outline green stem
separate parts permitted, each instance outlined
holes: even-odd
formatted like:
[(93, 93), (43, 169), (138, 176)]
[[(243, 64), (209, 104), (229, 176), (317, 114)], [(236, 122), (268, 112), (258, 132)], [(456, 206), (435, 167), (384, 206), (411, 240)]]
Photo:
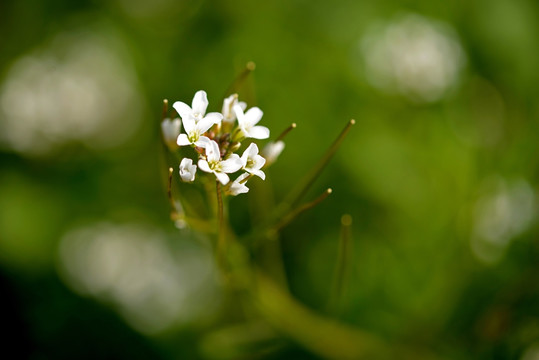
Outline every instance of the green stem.
[(217, 179), (216, 182), (217, 205), (218, 219), (218, 229), (217, 250), (217, 254), (218, 262), (222, 265), (224, 265), (225, 255), (225, 245), (226, 240), (224, 222), (224, 216), (222, 195), (221, 184)]
[(351, 119), (324, 155), (300, 184), (288, 197), (288, 199), (284, 202), (290, 206), (294, 206), (298, 204), (301, 199), (302, 199), (329, 162), (330, 160), (338, 149), (353, 125), (355, 124), (355, 120)]
[(346, 214), (341, 217), (341, 234), (339, 239), (337, 259), (331, 292), (328, 304), (329, 310), (332, 312), (337, 312), (338, 308), (343, 296), (349, 268), (349, 260), (351, 256), (351, 244), (352, 246), (351, 229), (352, 219), (350, 215)]
[(271, 233), (275, 233), (279, 231), (283, 228), (290, 223), (301, 214), (313, 208), (324, 200), (332, 193), (332, 189), (328, 188), (327, 190), (314, 200), (308, 203), (302, 205), (298, 207), (289, 213), (285, 216), (274, 226), (268, 231)]
[(227, 89), (223, 98), (227, 97), (238, 89), (239, 87), (245, 80), (250, 74), (250, 73), (254, 71), (256, 67), (255, 63), (251, 61), (249, 61), (246, 65), (244, 69), (235, 79), (231, 85)]

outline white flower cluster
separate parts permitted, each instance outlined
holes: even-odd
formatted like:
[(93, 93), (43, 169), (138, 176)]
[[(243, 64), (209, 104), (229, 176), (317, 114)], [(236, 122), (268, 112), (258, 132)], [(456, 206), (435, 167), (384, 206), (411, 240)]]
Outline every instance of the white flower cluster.
[[(186, 182), (194, 181), (197, 169), (213, 174), (221, 184), (226, 185), (225, 190), (227, 194), (236, 195), (250, 191), (245, 183), (253, 176), (257, 176), (264, 180), (265, 174), (262, 169), (266, 165), (274, 161), (283, 149), (285, 144), (281, 141), (271, 142), (264, 150), (265, 157), (259, 155), (259, 148), (254, 142), (248, 145), (241, 157), (233, 152), (241, 149), (241, 142), (246, 138), (261, 139), (269, 139), (270, 132), (268, 128), (257, 125), (264, 113), (257, 107), (252, 107), (245, 112), (247, 107), (246, 103), (238, 101), (238, 96), (234, 94), (225, 99), (222, 108), (222, 113), (214, 112), (206, 113), (209, 102), (205, 91), (201, 90), (196, 93), (190, 106), (180, 101), (176, 101), (172, 106), (181, 117), (172, 120), (168, 118), (163, 120), (162, 125), (163, 138), (169, 148), (188, 146), (193, 147), (198, 158), (197, 166), (193, 162), (192, 158), (182, 158), (179, 168), (181, 179)], [(230, 182), (229, 174), (235, 173), (244, 170), (234, 181)], [(180, 132), (183, 123), (184, 134)]]

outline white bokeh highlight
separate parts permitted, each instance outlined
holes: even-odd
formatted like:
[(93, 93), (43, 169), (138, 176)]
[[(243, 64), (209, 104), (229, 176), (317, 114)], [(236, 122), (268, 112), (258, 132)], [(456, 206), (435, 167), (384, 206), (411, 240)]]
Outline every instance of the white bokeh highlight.
[(458, 83), (461, 71), (465, 63), (465, 54), (453, 29), (447, 24), (429, 19), (416, 14), (408, 14), (396, 18), (392, 21), (373, 25), (362, 38), (360, 43), (365, 65), (365, 75), (370, 84), (387, 93), (403, 95), (416, 102), (434, 102), (444, 97), (450, 89)]
[(132, 135), (139, 125), (145, 105), (138, 84), (137, 78), (122, 40), (109, 29), (105, 30), (93, 27), (91, 31), (74, 31), (58, 34), (35, 50), (24, 55), (13, 63), (7, 74), (4, 83), (0, 85), (0, 114), (3, 120), (0, 124), (0, 146), (28, 155), (47, 155), (68, 143), (81, 142), (87, 147), (95, 149), (111, 148), (120, 145)]
[(120, 313), (130, 325), (142, 333), (153, 334), (211, 315), (219, 304), (220, 294), (217, 284), (211, 254), (199, 246), (195, 246), (192, 239), (179, 247), (171, 246), (165, 233), (148, 225), (140, 224), (117, 224), (102, 222), (74, 229), (66, 234), (60, 242), (58, 269), (61, 278), (75, 291), (82, 295), (89, 296), (110, 305)]
[(530, 184), (525, 179), (508, 180), (501, 177), (488, 178), (482, 187), (481, 194), (474, 206), (471, 246), (472, 251), (479, 260), (486, 263), (495, 263), (501, 260), (512, 240), (524, 232), (531, 226), (537, 215), (537, 196)]

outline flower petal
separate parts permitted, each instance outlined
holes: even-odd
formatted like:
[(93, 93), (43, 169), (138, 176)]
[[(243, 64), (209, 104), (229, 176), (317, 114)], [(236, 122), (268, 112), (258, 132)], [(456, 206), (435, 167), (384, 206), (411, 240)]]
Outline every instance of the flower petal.
[(238, 120), (238, 122), (240, 125), (240, 126), (246, 121), (243, 109), (242, 108), (239, 104), (235, 104), (233, 108), (234, 113), (235, 113)]
[(249, 131), (247, 135), (251, 138), (258, 139), (265, 139), (269, 138), (270, 134), (270, 132), (268, 128), (263, 126), (255, 126), (248, 130)]
[(208, 161), (213, 162), (218, 162), (220, 159), (220, 150), (218, 144), (213, 140), (209, 140), (206, 145), (205, 150), (206, 148), (206, 156)]
[(258, 176), (263, 180), (265, 180), (265, 173), (261, 170), (256, 170), (252, 171), (252, 174)]
[(176, 101), (173, 105), (173, 107), (180, 116), (181, 118), (185, 120), (186, 118), (191, 117), (192, 111), (191, 107), (190, 106), (180, 101)]
[(187, 182), (191, 182), (194, 181), (196, 172), (196, 165), (193, 165), (192, 159), (188, 158), (184, 158), (181, 162), (179, 168), (179, 172), (181, 177), (183, 181)]
[(246, 121), (248, 125), (246, 126), (253, 126), (257, 124), (261, 119), (263, 115), (263, 112), (257, 107), (252, 107), (245, 113), (245, 117), (247, 121)]
[(213, 123), (214, 124), (220, 124), (223, 119), (223, 115), (217, 112), (213, 112), (206, 114), (206, 115), (203, 120), (210, 119)]
[(179, 146), (183, 146), (190, 145), (191, 143), (188, 138), (186, 134), (180, 134), (177, 139), (177, 143)]
[(209, 102), (208, 101), (206, 92), (202, 90), (199, 90), (194, 96), (192, 103), (192, 109), (193, 113), (197, 113), (201, 115), (203, 117), (205, 113)]
[(268, 164), (274, 163), (283, 150), (286, 144), (282, 141), (278, 141), (276, 142), (271, 142), (266, 145), (262, 152), (262, 154), (266, 159)]
[(209, 118), (205, 117), (196, 124), (196, 127), (197, 129), (200, 134), (204, 133), (210, 129), (214, 124), (214, 123), (211, 117)]
[(230, 121), (228, 122), (235, 120), (236, 117), (232, 109), (233, 105), (237, 102), (237, 94), (233, 94), (228, 97), (224, 99), (222, 108), (223, 120), (226, 121)]
[(179, 136), (181, 128), (181, 121), (178, 117), (173, 120), (167, 118), (162, 121), (161, 125), (163, 137), (166, 142), (174, 144), (176, 141), (178, 136)]
[(222, 172), (214, 172), (215, 175), (220, 182), (224, 185), (226, 185), (229, 181), (230, 180), (228, 175)]
[(250, 158), (254, 158), (259, 152), (258, 146), (254, 143), (251, 143), (247, 149), (245, 150), (244, 154), (247, 153), (249, 157)]
[(266, 159), (258, 154), (253, 157), (253, 159), (254, 164), (253, 165), (253, 169), (255, 169), (257, 170), (262, 168), (266, 162)]
[(204, 136), (200, 136), (198, 141), (194, 142), (195, 146), (203, 148), (206, 148), (209, 144), (211, 140), (208, 137)]
[(243, 193), (247, 193), (249, 190), (249, 188), (244, 184), (234, 181), (230, 186), (230, 187), (227, 192), (227, 194), (234, 196), (236, 196)]
[(225, 160), (221, 161), (221, 168), (223, 172), (228, 173), (232, 173), (237, 171), (242, 168), (243, 164), (241, 159), (240, 158), (237, 154), (233, 154)]
[(186, 133), (191, 133), (196, 127), (196, 123), (195, 119), (190, 116), (185, 118), (184, 118), (183, 122), (184, 128)]
[(203, 159), (200, 159), (198, 162), (198, 166), (202, 171), (210, 173), (212, 172), (207, 161)]
[[(250, 176), (250, 173), (246, 172), (244, 173), (239, 176), (238, 177), (235, 181), (240, 183), (244, 182), (242, 181), (244, 180)], [(246, 184), (246, 181), (245, 182)]]

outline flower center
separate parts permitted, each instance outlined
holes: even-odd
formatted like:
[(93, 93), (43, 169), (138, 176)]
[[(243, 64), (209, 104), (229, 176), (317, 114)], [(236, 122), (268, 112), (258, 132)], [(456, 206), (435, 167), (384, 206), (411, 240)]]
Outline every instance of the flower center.
[(188, 136), (189, 141), (192, 143), (193, 143), (199, 140), (200, 136), (198, 132), (196, 131), (191, 131)]
[(250, 158), (248, 158), (246, 164), (246, 168), (253, 168), (255, 164), (254, 159)]
[(209, 167), (212, 171), (221, 172), (221, 165), (220, 161), (209, 161), (208, 163)]

